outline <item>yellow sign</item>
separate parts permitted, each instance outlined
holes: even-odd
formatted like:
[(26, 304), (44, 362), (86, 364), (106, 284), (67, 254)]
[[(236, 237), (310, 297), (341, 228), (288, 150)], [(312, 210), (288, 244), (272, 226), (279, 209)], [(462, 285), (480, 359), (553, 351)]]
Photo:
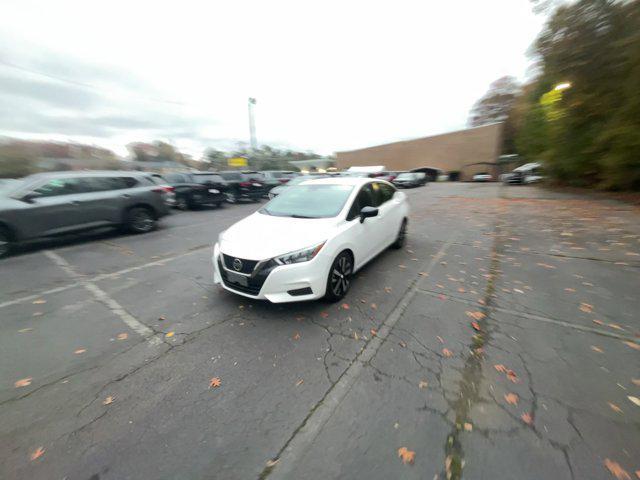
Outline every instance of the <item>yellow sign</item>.
[(228, 158), (228, 165), (234, 167), (245, 167), (248, 165), (247, 160), (246, 158), (240, 157), (236, 157), (232, 158)]

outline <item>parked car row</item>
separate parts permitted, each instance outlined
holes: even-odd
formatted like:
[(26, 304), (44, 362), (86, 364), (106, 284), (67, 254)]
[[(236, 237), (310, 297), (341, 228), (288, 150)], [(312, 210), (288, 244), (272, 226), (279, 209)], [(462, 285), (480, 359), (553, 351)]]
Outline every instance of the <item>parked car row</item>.
[(16, 243), (41, 237), (48, 237), (105, 227), (118, 227), (133, 233), (144, 233), (155, 229), (157, 220), (169, 213), (169, 207), (176, 201), (173, 187), (159, 183), (153, 175), (145, 172), (91, 171), (87, 172), (57, 172), (33, 174), (22, 179), (0, 183), (0, 257), (6, 255)]
[(199, 208), (206, 205), (220, 207), (226, 202), (233, 204), (244, 200), (258, 203), (263, 198), (274, 198), (284, 191), (307, 180), (334, 177), (373, 177), (377, 180), (388, 180), (398, 188), (407, 188), (425, 185), (425, 174), (413, 172), (379, 172), (375, 174), (344, 172), (300, 174), (287, 171), (236, 171), (204, 172), (196, 171), (161, 174), (148, 172), (114, 171), (91, 171), (79, 172), (69, 171), (34, 174), (18, 180), (3, 180), (0, 184), (0, 257), (6, 255), (15, 244), (37, 238), (63, 235), (106, 227), (117, 227), (133, 233), (145, 233), (154, 229), (158, 220), (169, 213), (171, 207), (183, 210)]

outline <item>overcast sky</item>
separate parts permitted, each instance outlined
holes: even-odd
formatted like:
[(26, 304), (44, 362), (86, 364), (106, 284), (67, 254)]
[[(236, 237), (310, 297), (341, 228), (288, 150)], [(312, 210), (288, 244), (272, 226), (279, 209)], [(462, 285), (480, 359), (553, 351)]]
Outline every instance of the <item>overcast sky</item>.
[(0, 22), (0, 135), (82, 141), (109, 147), (122, 155), (129, 141), (163, 139), (197, 156), (206, 146), (227, 149), (248, 138), (247, 97), (257, 97), (256, 116), (258, 143), (328, 153), (465, 128), (469, 109), (495, 79), (506, 74), (525, 79), (530, 61), (526, 53), (541, 27), (543, 19), (533, 14), (528, 0), (366, 1), (188, 1), (10, 1), (4, 0)]

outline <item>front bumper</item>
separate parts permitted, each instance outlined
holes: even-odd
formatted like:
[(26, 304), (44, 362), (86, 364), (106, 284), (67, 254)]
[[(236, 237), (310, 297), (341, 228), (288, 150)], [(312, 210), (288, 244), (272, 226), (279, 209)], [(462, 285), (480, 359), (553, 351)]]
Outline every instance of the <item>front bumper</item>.
[(223, 265), (222, 254), (216, 242), (212, 258), (213, 268), (213, 281), (229, 291), (246, 297), (261, 300), (268, 300), (274, 303), (280, 303), (314, 300), (324, 297), (327, 279), (332, 259), (321, 252), (311, 261), (288, 265), (275, 265), (266, 261), (257, 273), (248, 278), (245, 286), (233, 282), (235, 272), (230, 271)]

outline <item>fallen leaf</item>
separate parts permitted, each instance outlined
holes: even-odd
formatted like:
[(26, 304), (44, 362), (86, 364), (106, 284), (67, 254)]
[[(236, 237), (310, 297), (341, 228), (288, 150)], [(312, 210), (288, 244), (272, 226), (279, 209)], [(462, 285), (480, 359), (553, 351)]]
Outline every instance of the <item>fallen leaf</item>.
[(631, 478), (627, 471), (622, 468), (618, 463), (607, 458), (606, 458), (604, 463), (606, 467), (609, 471), (616, 479), (621, 480), (631, 480)]
[(399, 343), (398, 343), (402, 348), (406, 348), (407, 346), (405, 342), (403, 341), (399, 341)]
[(640, 345), (634, 342), (628, 341), (623, 341), (624, 344), (634, 349), (639, 350), (640, 350)]
[(86, 352), (86, 349), (84, 348), (80, 348), (76, 350), (75, 349), (74, 354), (82, 354)]
[(438, 341), (442, 344), (444, 344), (444, 341), (442, 337), (438, 336), (436, 337)]
[(34, 451), (30, 454), (30, 460), (33, 461), (40, 457), (45, 453), (45, 449), (41, 446)]
[(18, 388), (23, 387), (29, 386), (30, 385), (32, 381), (32, 377), (26, 377), (28, 378), (21, 379), (17, 381), (14, 383), (14, 387)]
[(590, 348), (594, 351), (598, 353), (604, 353), (602, 349), (599, 347), (593, 345), (592, 344)]
[(210, 380), (209, 387), (210, 388), (215, 388), (220, 387), (221, 383), (221, 379), (218, 377), (214, 377)]
[(43, 315), (43, 312), (35, 312), (31, 315), (34, 317), (38, 317)]
[(473, 321), (475, 322), (471, 322), (471, 326), (475, 329), (473, 330), (479, 331), (481, 330), (480, 326), (477, 322)]
[(640, 398), (633, 396), (627, 396), (628, 399), (637, 406), (639, 406), (640, 408)]
[(415, 452), (409, 450), (405, 447), (402, 447), (398, 449), (398, 457), (402, 459), (403, 464), (413, 464), (415, 456)]
[(507, 372), (507, 368), (504, 365), (500, 364), (496, 364), (498, 365), (494, 365), (494, 367), (498, 372), (505, 373)]
[(376, 336), (377, 334), (377, 330), (375, 329), (371, 329), (370, 332), (372, 336)]
[(354, 332), (354, 340), (356, 340), (356, 342), (359, 338), (357, 332)]
[(601, 320), (595, 319), (591, 321), (594, 321), (592, 322), (597, 324), (600, 325), (604, 325), (604, 322)]
[(372, 309), (377, 309), (377, 305), (375, 303), (371, 303), (371, 305), (370, 305)]
[(442, 350), (442, 354), (446, 357), (451, 357), (453, 354), (454, 353), (450, 350), (446, 348), (443, 348)]
[(121, 333), (117, 335), (117, 339), (120, 340), (126, 340), (128, 337), (128, 333)]
[(157, 319), (160, 321), (163, 321), (167, 319), (163, 316), (161, 316)]
[(272, 461), (271, 459), (266, 462), (266, 466), (270, 468), (274, 467), (279, 461), (279, 459), (273, 460)]
[(401, 264), (397, 266), (401, 269), (405, 269), (406, 267), (407, 266)]
[(298, 332), (296, 332), (293, 337), (293, 340), (299, 340), (301, 337), (300, 333)]
[(482, 320), (484, 317), (485, 319), (485, 314), (483, 312), (477, 311), (472, 312), (467, 310), (466, 315), (475, 320)]
[(425, 272), (419, 272), (419, 275), (422, 276), (428, 276), (429, 274)]
[(341, 305), (343, 309), (347, 310), (351, 309), (350, 308), (349, 304), (345, 303), (344, 303)]
[(166, 339), (167, 338), (170, 338), (174, 336), (175, 334), (175, 332), (173, 331), (171, 331), (165, 334)]
[(423, 380), (421, 381), (420, 381), (418, 385), (420, 389), (423, 389), (428, 387), (428, 382)]
[(392, 289), (391, 287), (384, 287), (385, 292), (387, 293), (391, 293)]
[(523, 413), (521, 416), (521, 418), (526, 424), (531, 425), (532, 423), (532, 418), (530, 414), (528, 413)]
[(576, 291), (576, 290), (572, 288), (566, 288), (564, 289), (566, 292), (573, 293)]
[(514, 383), (518, 383), (519, 381), (519, 380), (516, 374), (513, 370), (509, 370), (508, 369), (507, 374), (508, 379)]
[(42, 299), (38, 299), (32, 302), (34, 304), (45, 304), (46, 302), (46, 300)]
[(24, 328), (17, 331), (20, 333), (25, 333), (33, 330), (33, 328), (29, 327), (28, 328)]
[(517, 405), (518, 403), (519, 398), (517, 394), (511, 393), (509, 393), (504, 395), (506, 402), (512, 405)]
[(622, 409), (615, 404), (610, 402), (607, 402), (610, 408), (617, 413), (623, 413)]
[(467, 422), (468, 423), (464, 423), (464, 430), (469, 432), (473, 430), (473, 426), (472, 424)]
[(113, 396), (109, 396), (105, 398), (106, 399), (102, 402), (103, 404), (104, 405), (108, 405), (114, 402), (114, 398)]
[(636, 378), (632, 379), (632, 383), (637, 386), (640, 386), (640, 379), (634, 379)]
[(608, 323), (607, 326), (609, 326), (611, 328), (618, 330), (624, 330), (623, 328), (616, 324), (612, 323)]
[(579, 307), (582, 312), (588, 313), (592, 313), (593, 307), (592, 305), (585, 303), (580, 303), (580, 307)]
[(304, 379), (300, 379), (297, 383), (296, 381), (296, 387), (302, 385), (304, 383)]
[(321, 312), (320, 315), (323, 318), (327, 318), (329, 316), (328, 312)]

